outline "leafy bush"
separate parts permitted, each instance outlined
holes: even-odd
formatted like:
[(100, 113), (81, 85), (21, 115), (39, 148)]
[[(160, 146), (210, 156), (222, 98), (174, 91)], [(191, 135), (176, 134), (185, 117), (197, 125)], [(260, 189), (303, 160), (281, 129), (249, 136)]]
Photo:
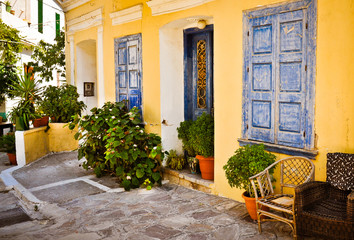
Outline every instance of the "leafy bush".
[(183, 149), (186, 150), (189, 156), (201, 155), (205, 157), (209, 157), (214, 155), (214, 120), (212, 116), (208, 114), (204, 113), (195, 120), (197, 121), (187, 120), (180, 123), (180, 127), (177, 128), (178, 134), (178, 138), (182, 140)]
[(53, 86), (47, 86), (42, 95), (42, 99), (39, 103), (39, 109), (46, 115), (52, 117), (52, 122), (67, 123), (71, 121), (74, 115), (81, 115), (81, 111), (87, 107), (82, 101), (78, 101), (79, 96), (76, 86), (66, 84), (59, 87)]
[[(266, 152), (264, 149), (264, 144), (248, 146), (241, 147), (236, 150), (234, 156), (230, 157), (227, 163), (223, 168), (225, 172), (228, 182), (231, 187), (235, 187), (246, 190), (249, 196), (254, 197), (254, 193), (249, 178), (258, 173), (262, 171), (271, 164), (275, 162), (276, 157), (274, 154)], [(270, 169), (270, 174), (274, 173), (274, 169)]]
[(105, 174), (110, 174), (118, 177), (122, 185), (126, 190), (139, 187), (143, 184), (148, 184), (161, 183), (161, 165), (164, 154), (161, 149), (161, 139), (158, 135), (145, 133), (143, 128), (138, 124), (141, 122), (138, 108), (134, 108), (129, 111), (126, 106), (126, 102), (111, 103), (107, 102), (102, 108), (95, 108), (91, 110), (92, 114), (81, 118), (76, 116), (75, 121), (68, 126), (72, 129), (78, 124), (79, 130), (75, 137), (82, 140), (79, 149), (79, 159), (85, 156), (86, 160), (83, 166), (86, 169), (93, 168), (96, 175), (99, 177)]
[(16, 154), (16, 147), (15, 136), (14, 132), (9, 132), (9, 133), (0, 137), (0, 150), (5, 152), (8, 153)]
[(195, 153), (192, 146), (190, 139), (190, 127), (192, 126), (193, 122), (192, 120), (187, 120), (180, 123), (180, 127), (177, 128), (178, 136), (178, 138), (182, 140), (183, 148), (187, 152), (189, 156), (195, 156)]
[(170, 152), (166, 154), (168, 154), (166, 161), (166, 165), (172, 169), (179, 170), (183, 169), (185, 167), (186, 163), (186, 161), (184, 157), (182, 156), (178, 156), (176, 151), (174, 150), (170, 150)]
[(215, 156), (214, 155), (214, 120), (212, 116), (208, 114), (204, 113), (196, 119), (190, 127), (189, 134), (190, 143), (193, 149), (197, 155), (201, 155), (205, 157)]

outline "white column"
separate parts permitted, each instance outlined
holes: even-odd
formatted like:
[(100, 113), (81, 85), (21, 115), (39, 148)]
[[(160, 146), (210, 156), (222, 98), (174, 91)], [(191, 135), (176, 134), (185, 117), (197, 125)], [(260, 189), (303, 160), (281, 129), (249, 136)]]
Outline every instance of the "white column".
[(25, 166), (26, 164), (25, 144), (24, 137), (24, 131), (17, 131), (15, 132), (16, 146), (16, 159), (18, 166)]
[(101, 25), (102, 26), (98, 26), (97, 33), (97, 71), (98, 69), (97, 73), (98, 93), (98, 106), (101, 107), (104, 105), (105, 99), (104, 77), (104, 73), (103, 54), (103, 26)]
[(75, 85), (75, 60), (74, 37), (72, 36), (69, 37), (70, 45), (70, 73), (71, 85)]

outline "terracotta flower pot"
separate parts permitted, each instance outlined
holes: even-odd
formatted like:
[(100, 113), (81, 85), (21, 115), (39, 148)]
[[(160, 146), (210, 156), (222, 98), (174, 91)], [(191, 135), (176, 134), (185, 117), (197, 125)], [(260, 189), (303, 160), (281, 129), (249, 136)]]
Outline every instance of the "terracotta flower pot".
[(41, 122), (42, 122), (41, 118), (39, 118), (34, 120), (33, 121), (33, 127), (35, 127), (36, 128), (41, 126)]
[(213, 180), (214, 178), (214, 157), (204, 157), (200, 155), (198, 155), (195, 157), (199, 160), (199, 164), (201, 173), (203, 179), (209, 180)]
[(43, 116), (41, 119), (41, 126), (47, 126), (49, 122), (49, 116)]
[(9, 158), (9, 162), (10, 160), (11, 165), (17, 165), (16, 156), (16, 154), (11, 153), (7, 153), (7, 154)]
[[(242, 198), (245, 200), (245, 204), (248, 212), (252, 220), (257, 220), (257, 213), (256, 202), (255, 198), (245, 196), (246, 191), (242, 194)], [(269, 210), (269, 208), (267, 207), (262, 206), (262, 210)], [(266, 217), (267, 216), (261, 216), (262, 219)]]

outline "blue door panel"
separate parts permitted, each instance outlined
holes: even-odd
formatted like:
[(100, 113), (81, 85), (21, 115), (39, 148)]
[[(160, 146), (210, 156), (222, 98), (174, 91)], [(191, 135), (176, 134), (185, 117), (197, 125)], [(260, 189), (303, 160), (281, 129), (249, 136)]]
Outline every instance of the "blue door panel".
[(128, 105), (129, 109), (134, 107), (138, 107), (141, 113), (142, 99), (141, 70), (142, 70), (141, 47), (141, 34), (136, 34), (138, 35), (133, 35), (115, 39), (116, 59), (116, 98), (117, 101), (128, 100)]
[(204, 30), (189, 29), (185, 30), (184, 40), (185, 54), (185, 108), (185, 120), (192, 119), (194, 120), (204, 113), (213, 114), (213, 26), (207, 26)]

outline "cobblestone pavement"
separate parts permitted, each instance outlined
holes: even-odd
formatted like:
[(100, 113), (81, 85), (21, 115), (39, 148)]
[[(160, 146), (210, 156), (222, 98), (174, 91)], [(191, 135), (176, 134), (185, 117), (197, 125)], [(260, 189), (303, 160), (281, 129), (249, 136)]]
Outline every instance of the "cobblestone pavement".
[(31, 215), (35, 220), (0, 228), (0, 239), (98, 239), (173, 239), (178, 240), (193, 239), (292, 239), (290, 230), (285, 224), (263, 223), (264, 232), (260, 235), (257, 230), (257, 225), (251, 221), (247, 215), (244, 204), (228, 199), (199, 192), (174, 185), (166, 184), (161, 187), (155, 188), (149, 191), (142, 189), (119, 193), (103, 193), (82, 197), (60, 204), (45, 204), (41, 206), (38, 212), (32, 211)]
[[(111, 188), (115, 185), (111, 182), (100, 188), (100, 180), (94, 179), (93, 175), (86, 176), (78, 170), (71, 158), (66, 155), (55, 155), (44, 160), (17, 170), (12, 175), (21, 183), (9, 192), (0, 183), (0, 216), (5, 210), (22, 207), (32, 220), (11, 225), (0, 228), (0, 239), (58, 239), (62, 240), (81, 239), (87, 240), (96, 239), (172, 239), (176, 240), (201, 239), (273, 239), (290, 240), (292, 235), (290, 229), (286, 224), (269, 222), (263, 224), (263, 234), (258, 233), (257, 224), (250, 219), (243, 203), (170, 184), (165, 184), (160, 187), (155, 187), (149, 191), (145, 189), (136, 189), (129, 192), (120, 191)], [(58, 175), (51, 174), (59, 181), (55, 182), (48, 174), (47, 180), (38, 177), (38, 172), (55, 171)], [(65, 169), (60, 176), (54, 165), (61, 168), (65, 166), (73, 167), (73, 179), (69, 179), (70, 173), (70, 168)], [(57, 159), (65, 159), (61, 162)]]

